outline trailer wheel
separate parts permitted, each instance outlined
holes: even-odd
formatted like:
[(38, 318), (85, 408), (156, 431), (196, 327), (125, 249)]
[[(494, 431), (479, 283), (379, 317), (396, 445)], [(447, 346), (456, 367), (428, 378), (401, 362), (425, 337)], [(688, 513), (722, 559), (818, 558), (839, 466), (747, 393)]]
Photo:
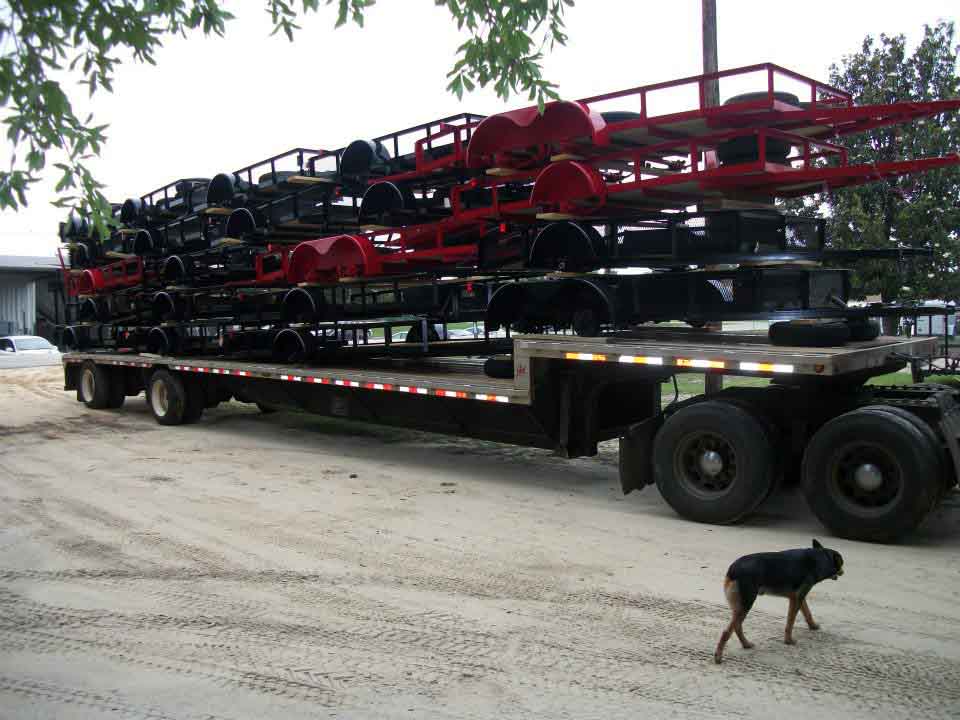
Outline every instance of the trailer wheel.
[(937, 463), (937, 477), (941, 478), (935, 504), (939, 503), (951, 488), (948, 482), (949, 475), (946, 471), (946, 464), (949, 460), (939, 439), (931, 426), (921, 418), (903, 408), (890, 405), (880, 404), (867, 406), (863, 409), (875, 412), (883, 412), (902, 418), (913, 425), (924, 437), (931, 458), (935, 458)]
[(106, 407), (110, 409), (118, 409), (122, 407), (125, 401), (126, 395), (126, 387), (125, 378), (121, 369), (114, 369), (109, 372), (108, 396), (109, 395)]
[(681, 516), (698, 522), (725, 524), (736, 522), (751, 513), (769, 494), (775, 479), (774, 451), (769, 437), (762, 423), (749, 412), (735, 404), (716, 401), (703, 401), (683, 408), (668, 418), (655, 439), (653, 454), (654, 469), (657, 485), (666, 502)]
[(876, 542), (894, 541), (917, 527), (933, 507), (939, 495), (942, 480), (940, 455), (930, 453), (927, 437), (912, 421), (892, 412), (870, 408), (860, 408), (835, 418), (824, 425), (812, 438), (804, 455), (802, 470), (804, 493), (813, 512), (830, 531), (841, 537)]
[(200, 381), (195, 377), (185, 376), (182, 381), (186, 396), (186, 404), (183, 415), (182, 422), (185, 424), (194, 422), (200, 419), (203, 413), (207, 403), (206, 395)]
[(148, 404), (157, 422), (162, 425), (177, 425), (183, 423), (187, 407), (187, 394), (183, 383), (180, 378), (166, 370), (158, 370), (151, 375), (147, 387)]
[(77, 388), (77, 400), (84, 403), (89, 409), (102, 409), (110, 407), (111, 396), (111, 380), (110, 373), (106, 368), (88, 360), (81, 365), (79, 382)]

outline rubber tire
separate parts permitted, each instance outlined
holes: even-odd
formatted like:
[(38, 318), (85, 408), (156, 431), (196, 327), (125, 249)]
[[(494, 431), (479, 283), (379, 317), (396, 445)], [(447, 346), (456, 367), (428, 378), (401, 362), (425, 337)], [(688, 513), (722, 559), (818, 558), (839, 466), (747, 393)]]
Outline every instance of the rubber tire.
[(871, 341), (880, 336), (880, 325), (874, 321), (866, 320), (854, 320), (846, 322), (850, 331), (850, 340), (854, 342), (860, 342)]
[(720, 402), (726, 402), (736, 406), (751, 414), (762, 426), (772, 450), (773, 476), (773, 481), (766, 495), (758, 501), (757, 506), (750, 511), (751, 513), (758, 509), (765, 501), (775, 494), (784, 483), (784, 478), (786, 470), (784, 459), (787, 450), (783, 434), (764, 409), (746, 397), (740, 397), (732, 393), (728, 396), (721, 395), (715, 399)]
[[(187, 393), (181, 378), (166, 370), (157, 370), (151, 376), (147, 384), (146, 390), (148, 399), (148, 404), (155, 419), (159, 424), (169, 426), (182, 424), (187, 407)], [(162, 383), (166, 386), (167, 396), (167, 411), (161, 415), (157, 405), (153, 400), (154, 388), (157, 383)]]
[[(677, 411), (667, 419), (654, 440), (653, 462), (656, 484), (665, 501), (681, 516), (694, 521), (715, 524), (730, 524), (746, 518), (768, 496), (774, 484), (774, 452), (762, 423), (746, 410), (732, 403), (715, 400), (708, 400), (689, 405)], [(674, 456), (680, 444), (694, 430), (706, 430), (721, 437), (732, 446), (740, 470), (726, 494), (709, 500), (692, 495), (674, 476)]]
[(110, 370), (110, 382), (108, 388), (109, 399), (108, 397), (107, 409), (118, 409), (122, 407), (125, 401), (126, 395), (125, 377), (122, 370), (118, 369)]
[(484, 363), (484, 373), (487, 377), (502, 379), (514, 379), (514, 362), (512, 357), (489, 357)]
[[(937, 473), (941, 464), (938, 457), (929, 453), (926, 436), (910, 421), (894, 413), (867, 408), (860, 408), (834, 418), (825, 424), (814, 434), (805, 451), (802, 466), (802, 488), (810, 508), (824, 526), (839, 537), (870, 542), (893, 542), (918, 527), (936, 503), (943, 479)], [(867, 517), (852, 513), (832, 500), (828, 480), (836, 451), (841, 443), (861, 441), (869, 437), (879, 446), (894, 453), (903, 482), (902, 491), (888, 512)]]
[[(81, 365), (77, 388), (77, 400), (84, 403), (89, 409), (104, 409), (110, 407), (111, 395), (111, 381), (110, 370), (89, 360)], [(93, 387), (89, 398), (84, 392), (84, 377), (88, 374)]]
[(879, 404), (866, 406), (861, 409), (877, 412), (883, 412), (900, 417), (913, 424), (924, 437), (931, 456), (937, 458), (939, 465), (939, 472), (937, 476), (940, 480), (939, 484), (940, 490), (935, 501), (934, 506), (940, 503), (952, 487), (947, 482), (948, 477), (946, 463), (950, 461), (936, 433), (930, 425), (916, 415), (902, 408), (890, 405)]
[(812, 347), (832, 347), (841, 346), (851, 339), (851, 331), (849, 326), (843, 321), (833, 322), (786, 321), (773, 323), (769, 329), (768, 335), (772, 344), (783, 346)]
[(195, 422), (200, 419), (204, 411), (206, 404), (206, 395), (199, 379), (192, 376), (185, 376), (182, 380), (186, 396), (186, 406), (183, 415), (182, 423), (186, 424)]

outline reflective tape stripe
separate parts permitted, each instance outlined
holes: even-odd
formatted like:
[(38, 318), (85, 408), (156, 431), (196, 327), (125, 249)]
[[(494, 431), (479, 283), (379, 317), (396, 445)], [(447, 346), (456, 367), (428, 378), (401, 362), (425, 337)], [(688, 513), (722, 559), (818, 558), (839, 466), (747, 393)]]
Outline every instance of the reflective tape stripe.
[(725, 364), (723, 361), (700, 359), (693, 359), (677, 358), (675, 361), (676, 366), (681, 367), (686, 367), (702, 369), (725, 369)]
[(755, 362), (740, 362), (739, 369), (744, 371), (757, 372), (782, 373), (783, 374), (794, 372), (794, 366), (789, 364), (753, 363)]
[(637, 356), (623, 355), (619, 357), (618, 362), (623, 363), (634, 364), (657, 365), (663, 365), (664, 361), (662, 357), (648, 356)]

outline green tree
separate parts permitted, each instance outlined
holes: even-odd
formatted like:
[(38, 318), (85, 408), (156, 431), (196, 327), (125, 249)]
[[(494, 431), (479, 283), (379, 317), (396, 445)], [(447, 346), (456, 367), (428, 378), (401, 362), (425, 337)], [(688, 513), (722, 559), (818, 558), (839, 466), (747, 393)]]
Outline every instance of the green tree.
[[(960, 169), (950, 168), (840, 190), (818, 198), (828, 210), (828, 226), (834, 247), (847, 249), (912, 247), (932, 249), (934, 256), (931, 260), (905, 261), (901, 266), (887, 261), (858, 262), (857, 289), (862, 294), (881, 294), (884, 300), (929, 297), (960, 298), (960, 276), (957, 272), (960, 249)], [(831, 68), (830, 81), (852, 94), (857, 104), (884, 104), (905, 101), (926, 101), (956, 97), (960, 92), (953, 22), (924, 27), (924, 36), (913, 52), (908, 54), (904, 35), (878, 37), (866, 37), (859, 52), (846, 56)], [(848, 149), (850, 163), (875, 163), (956, 153), (960, 147), (960, 118), (954, 112), (906, 125), (887, 127), (842, 138), (839, 142)]]
[[(84, 84), (91, 96), (99, 91), (112, 91), (112, 76), (121, 54), (128, 53), (134, 61), (155, 64), (155, 53), (166, 36), (193, 33), (224, 35), (233, 16), (219, 0), (9, 0), (0, 7), (0, 107), (4, 108), (7, 137), (15, 148), (9, 169), (0, 171), (0, 209), (26, 206), (28, 189), (48, 170), (48, 157), (59, 176), (55, 205), (90, 215), (101, 233), (105, 233), (111, 210), (99, 184), (87, 167), (87, 160), (99, 153), (106, 139), (106, 125), (96, 125), (93, 116), (77, 117), (70, 99), (72, 89), (59, 81)], [(477, 87), (491, 84), (502, 99), (521, 91), (540, 104), (556, 96), (554, 86), (541, 76), (543, 52), (566, 41), (562, 14), (574, 0), (434, 0), (434, 4), (447, 10), (458, 30), (465, 30), (469, 38), (460, 46), (447, 89), (459, 97)], [(275, 34), (282, 33), (292, 41), (300, 19), (327, 6), (337, 6), (336, 27), (351, 21), (360, 26), (375, 0), (264, 0)]]

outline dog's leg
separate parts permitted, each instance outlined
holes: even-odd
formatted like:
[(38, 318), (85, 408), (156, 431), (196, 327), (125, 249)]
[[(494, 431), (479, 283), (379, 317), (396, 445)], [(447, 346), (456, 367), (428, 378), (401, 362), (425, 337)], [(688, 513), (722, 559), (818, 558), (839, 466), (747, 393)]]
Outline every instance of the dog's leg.
[(803, 614), (805, 620), (810, 630), (818, 630), (820, 626), (815, 622), (806, 600), (805, 597), (800, 603), (800, 608)]
[(720, 664), (722, 660), (723, 651), (726, 644), (729, 640), (734, 630), (737, 626), (738, 619), (738, 615), (734, 614), (734, 615), (727, 627), (722, 633), (716, 648), (714, 656), (715, 663)]
[(755, 645), (747, 640), (743, 632), (742, 625), (746, 615), (742, 614), (739, 618), (735, 618), (736, 623), (734, 629), (741, 644), (744, 649), (752, 649)]
[(724, 592), (732, 613), (732, 618), (726, 629), (722, 633), (716, 649), (714, 658), (716, 663), (721, 663), (724, 648), (731, 636), (735, 632), (744, 649), (749, 649), (754, 646), (746, 639), (742, 629), (742, 624), (749, 608), (745, 607), (738, 582), (725, 577), (724, 586)]
[(796, 595), (788, 595), (789, 605), (785, 630), (784, 640), (785, 644), (792, 645), (796, 643), (792, 636), (792, 633), (796, 617), (800, 607), (800, 602)]

